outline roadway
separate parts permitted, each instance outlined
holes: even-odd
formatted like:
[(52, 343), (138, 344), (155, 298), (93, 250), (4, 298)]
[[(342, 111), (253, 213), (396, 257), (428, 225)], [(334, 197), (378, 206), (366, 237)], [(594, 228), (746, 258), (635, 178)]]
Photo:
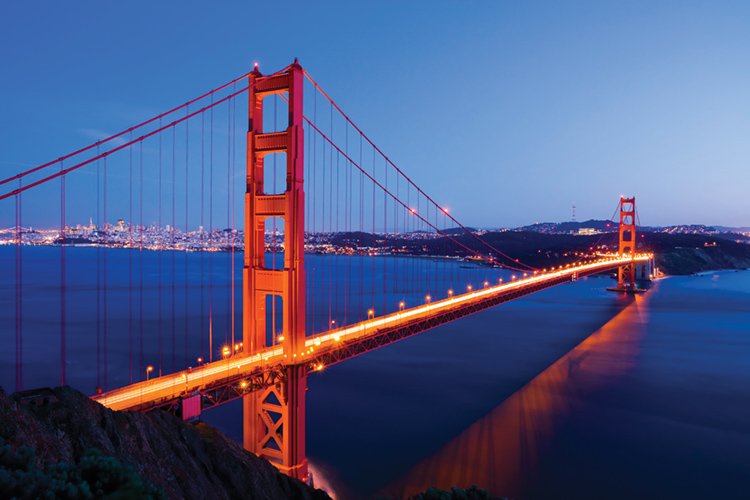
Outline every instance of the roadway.
[[(284, 367), (289, 364), (306, 364), (309, 371), (320, 370), (327, 366), (445, 323), (513, 299), (556, 285), (573, 281), (578, 278), (612, 269), (631, 262), (631, 258), (607, 257), (591, 263), (563, 268), (472, 291), (368, 320), (306, 338), (303, 353), (285, 353), (284, 343), (250, 354), (240, 353), (187, 370), (165, 375), (93, 396), (92, 399), (114, 410), (142, 410), (171, 403), (193, 395), (232, 386), (233, 390), (221, 403), (260, 388), (264, 384), (279, 380)], [(635, 262), (646, 262), (652, 255), (642, 254), (634, 257)], [(269, 378), (263, 375), (269, 373), (278, 374)]]

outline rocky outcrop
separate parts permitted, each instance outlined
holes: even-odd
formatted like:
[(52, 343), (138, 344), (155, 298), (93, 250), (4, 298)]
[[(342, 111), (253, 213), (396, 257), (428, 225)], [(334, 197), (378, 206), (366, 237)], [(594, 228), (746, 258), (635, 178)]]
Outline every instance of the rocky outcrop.
[(78, 463), (92, 447), (100, 450), (102, 455), (114, 457), (125, 465), (132, 466), (144, 482), (163, 489), (169, 499), (195, 498), (206, 499), (330, 499), (326, 493), (312, 488), (281, 473), (268, 462), (245, 450), (238, 444), (203, 422), (185, 423), (167, 412), (153, 411), (146, 414), (111, 411), (68, 386), (53, 389), (54, 395), (46, 405), (24, 405), (10, 397), (0, 387), (0, 438), (13, 449), (28, 447), (35, 450), (35, 466), (42, 470), (57, 463)]

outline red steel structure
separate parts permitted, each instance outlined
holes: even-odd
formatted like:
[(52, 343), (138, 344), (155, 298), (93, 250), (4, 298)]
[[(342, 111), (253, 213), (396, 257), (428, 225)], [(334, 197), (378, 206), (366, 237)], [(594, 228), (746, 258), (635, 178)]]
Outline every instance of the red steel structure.
[[(250, 352), (257, 352), (267, 347), (266, 321), (266, 300), (269, 295), (282, 300), (282, 340), (284, 355), (287, 361), (282, 380), (259, 391), (244, 396), (244, 445), (246, 449), (273, 462), (288, 475), (301, 479), (307, 477), (307, 462), (305, 458), (305, 397), (307, 372), (304, 365), (293, 361), (303, 350), (305, 335), (304, 201), (303, 108), (303, 74), (301, 66), (296, 62), (284, 73), (265, 77), (256, 69), (249, 75), (249, 128), (247, 138), (247, 186), (245, 198), (244, 324), (244, 341), (249, 342)], [(281, 217), (284, 222), (285, 239), (284, 268), (280, 270), (267, 268), (265, 260), (265, 224), (268, 217)], [(285, 131), (263, 133), (263, 105), (265, 97), (288, 92), (288, 126)], [(286, 190), (281, 194), (269, 194), (264, 183), (264, 159), (267, 154), (286, 153)], [(275, 332), (270, 341), (276, 343)]]
[[(635, 257), (636, 234), (635, 215), (635, 197), (629, 198), (621, 197), (620, 202), (619, 246), (618, 252), (621, 257)], [(618, 268), (618, 282), (617, 289), (626, 291), (631, 290), (635, 290), (635, 280), (636, 274), (635, 263), (633, 262)]]
[[(305, 397), (308, 373), (511, 300), (592, 274), (620, 268), (620, 284), (634, 288), (635, 263), (650, 262), (651, 256), (634, 254), (634, 199), (621, 199), (620, 254), (547, 272), (534, 271), (529, 277), (484, 288), (432, 301), (378, 317), (368, 314), (367, 320), (305, 336), (305, 266), (304, 122), (321, 132), (303, 113), (303, 70), (296, 60), (294, 64), (280, 72), (265, 77), (256, 69), (248, 75), (249, 105), (245, 207), (245, 240), (243, 282), (243, 341), (246, 346), (242, 354), (106, 392), (92, 398), (113, 409), (144, 411), (162, 408), (187, 418), (220, 404), (242, 397), (244, 416), (244, 448), (267, 459), (288, 475), (300, 479), (309, 476), (305, 450)], [(285, 232), (284, 268), (278, 269), (266, 259), (265, 228), (267, 218), (282, 218)], [(288, 121), (286, 130), (263, 132), (264, 98), (278, 94), (288, 102)], [(265, 156), (279, 153), (286, 154), (286, 187), (284, 193), (271, 193), (272, 188), (265, 185)], [(282, 317), (269, 336), (267, 326), (267, 304), (282, 300)], [(275, 306), (270, 316), (276, 318)], [(275, 336), (280, 325), (281, 335)]]
[[(22, 362), (23, 296), (22, 251), (30, 236), (22, 234), (22, 193), (58, 178), (61, 183), (61, 334), (62, 380), (65, 384), (66, 295), (64, 246), (68, 233), (65, 212), (65, 176), (88, 166), (98, 178), (100, 161), (103, 183), (103, 251), (114, 242), (107, 237), (118, 233), (119, 245), (141, 253), (144, 249), (143, 168), (159, 171), (158, 214), (161, 219), (162, 133), (171, 131), (172, 185), (172, 229), (168, 231), (169, 247), (156, 230), (152, 250), (172, 249), (172, 373), (162, 373), (161, 268), (159, 282), (158, 377), (143, 360), (143, 263), (139, 264), (140, 290), (134, 289), (132, 254), (129, 262), (130, 324), (130, 385), (98, 393), (93, 399), (115, 410), (148, 411), (160, 407), (190, 420), (203, 410), (236, 399), (243, 398), (245, 448), (269, 460), (285, 473), (301, 480), (309, 476), (305, 450), (305, 395), (309, 373), (516, 298), (600, 272), (619, 270), (618, 291), (635, 291), (636, 267), (653, 266), (652, 255), (636, 254), (635, 198), (620, 198), (619, 254), (587, 258), (548, 271), (535, 269), (505, 255), (459, 223), (397, 168), (318, 86), (296, 61), (268, 77), (255, 70), (201, 97), (59, 160), (59, 171), (44, 170), (58, 162), (50, 162), (0, 182), (8, 192), (0, 194), (0, 200), (15, 196), (16, 220), (12, 241), (16, 247), (16, 380), (20, 391)], [(245, 187), (242, 350), (234, 340), (234, 258), (226, 287), (231, 290), (222, 339), (216, 326), (210, 280), (208, 299), (203, 306), (203, 261), (205, 255), (211, 276), (211, 252), (218, 250), (213, 222), (213, 113), (226, 108), (227, 166), (227, 224), (234, 235), (234, 99), (247, 90), (249, 98)], [(185, 366), (177, 371), (174, 361), (175, 337), (175, 202), (176, 144), (184, 145), (185, 201), (184, 236), (200, 234), (200, 287), (201, 341), (197, 368), (188, 365), (188, 330), (185, 326)], [(482, 287), (465, 281), (466, 292), (454, 292), (453, 271), (429, 278), (420, 270), (426, 259), (409, 259), (411, 265), (396, 273), (390, 261), (374, 257), (380, 252), (398, 256), (385, 240), (397, 240), (410, 231), (444, 239), (444, 255), (454, 255), (453, 246), (486, 264)], [(130, 172), (130, 230), (126, 233), (107, 231), (107, 160), (114, 162), (119, 151), (130, 151), (124, 172)], [(315, 237), (320, 234), (349, 234), (340, 246), (358, 249), (358, 268), (350, 268), (354, 253), (343, 267), (344, 277), (339, 281), (333, 253), (318, 255), (318, 280), (314, 264), (309, 269), (311, 280), (305, 281), (305, 234), (311, 252), (315, 252)], [(99, 320), (99, 265), (97, 256), (97, 378), (99, 374), (99, 324), (103, 324), (104, 381), (107, 375), (107, 262), (103, 255), (103, 319)], [(140, 295), (140, 371), (146, 370), (146, 379), (133, 383), (133, 295)], [(288, 118), (284, 130), (264, 130), (264, 99), (272, 97), (275, 126), (277, 95), (287, 102)], [(283, 268), (276, 268), (274, 243), (266, 245), (266, 225), (270, 217), (284, 222)], [(479, 253), (440, 229), (440, 220), (463, 228), (487, 253)], [(286, 184), (282, 193), (268, 182), (270, 169), (281, 154), (286, 156)], [(188, 193), (188, 159), (200, 164), (200, 203)], [(132, 227), (134, 162), (139, 169), (140, 224)], [(308, 116), (303, 115), (303, 85), (308, 78), (314, 87)], [(375, 267), (383, 273), (381, 310), (375, 307)], [(188, 217), (192, 205), (200, 209), (200, 231), (190, 231)], [(373, 278), (364, 285), (362, 264), (366, 252)], [(191, 134), (199, 135), (200, 153), (188, 154)], [(154, 156), (144, 161), (144, 142), (153, 136)], [(344, 315), (336, 316), (331, 304), (341, 296)], [(331, 106), (318, 113), (316, 98), (320, 94)], [(205, 208), (209, 232), (204, 232), (204, 180), (208, 185)], [(224, 359), (212, 358), (218, 344), (223, 344)], [(177, 125), (184, 131), (184, 144), (174, 139)], [(330, 283), (353, 284), (340, 294)], [(128, 141), (98, 148), (126, 134)], [(376, 207), (382, 210), (382, 227), (376, 227)], [(188, 281), (185, 277), (185, 313), (188, 317)], [(368, 287), (372, 292), (372, 303), (361, 301)], [(203, 354), (205, 332), (208, 336), (208, 355)], [(234, 253), (234, 236), (225, 248)], [(95, 210), (99, 209), (99, 188), (97, 183)], [(503, 277), (501, 270), (520, 273)], [(185, 276), (189, 257), (185, 246)], [(277, 320), (277, 301), (283, 306)], [(357, 306), (351, 297), (359, 295)]]

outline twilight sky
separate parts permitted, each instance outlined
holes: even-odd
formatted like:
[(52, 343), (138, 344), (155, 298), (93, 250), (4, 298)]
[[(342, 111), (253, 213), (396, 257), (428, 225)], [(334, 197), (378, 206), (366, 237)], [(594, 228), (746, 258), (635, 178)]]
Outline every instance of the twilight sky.
[(608, 2), (390, 2), (65, 2), (39, 1), (0, 3), (0, 178), (5, 178), (117, 132), (220, 85), (250, 70), (256, 60), (264, 73), (271, 73), (298, 58), (304, 67), (390, 158), (438, 202), (447, 205), (460, 222), (477, 227), (512, 227), (536, 222), (570, 220), (572, 201), (577, 203), (577, 220), (609, 218), (620, 195), (635, 196), (643, 225), (688, 224), (750, 226), (750, 3), (742, 1)]

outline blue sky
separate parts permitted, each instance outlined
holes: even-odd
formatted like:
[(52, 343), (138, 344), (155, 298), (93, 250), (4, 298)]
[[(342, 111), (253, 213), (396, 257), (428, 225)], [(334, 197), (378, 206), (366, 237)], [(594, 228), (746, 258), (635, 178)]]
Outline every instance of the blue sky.
[[(464, 224), (481, 227), (512, 227), (536, 222), (569, 220), (573, 200), (577, 205), (577, 220), (609, 218), (620, 195), (636, 196), (642, 224), (661, 225), (690, 223), (750, 226), (750, 4), (746, 2), (307, 2), (263, 3), (254, 8), (250, 2), (38, 2), (0, 3), (0, 115), (0, 177), (5, 178), (31, 166), (41, 164), (179, 104), (250, 70), (255, 61), (266, 74), (285, 66), (295, 57), (391, 159)], [(12, 205), (0, 205), (6, 216)]]

